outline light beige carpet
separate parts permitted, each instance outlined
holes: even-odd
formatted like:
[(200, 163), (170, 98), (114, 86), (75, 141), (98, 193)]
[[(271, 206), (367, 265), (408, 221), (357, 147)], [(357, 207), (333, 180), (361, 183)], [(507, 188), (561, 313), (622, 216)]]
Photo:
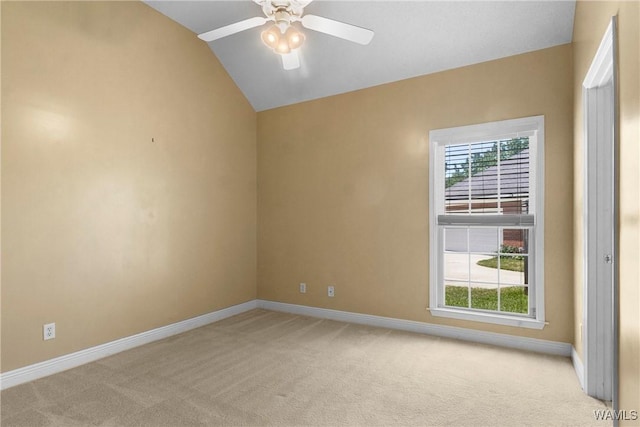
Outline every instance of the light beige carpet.
[(286, 425), (437, 426), (610, 425), (610, 422), (595, 421), (592, 410), (606, 408), (602, 403), (583, 395), (569, 359), (473, 344), (415, 334), (261, 310), (254, 310), (202, 328), (138, 348), (71, 370), (1, 392), (2, 426), (147, 426)]

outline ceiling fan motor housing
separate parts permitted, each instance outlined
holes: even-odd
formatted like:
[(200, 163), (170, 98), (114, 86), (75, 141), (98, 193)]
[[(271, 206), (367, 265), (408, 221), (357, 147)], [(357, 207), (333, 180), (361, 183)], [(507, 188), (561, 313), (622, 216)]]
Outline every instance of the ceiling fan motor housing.
[(298, 20), (299, 20), (303, 13), (304, 7), (311, 1), (305, 0), (253, 0), (257, 3), (262, 6), (263, 12), (268, 19), (272, 19), (278, 24), (286, 22), (289, 24)]
[(280, 30), (283, 35), (289, 27), (292, 21), (292, 16), (285, 8), (280, 8), (275, 11), (274, 17), (275, 24)]

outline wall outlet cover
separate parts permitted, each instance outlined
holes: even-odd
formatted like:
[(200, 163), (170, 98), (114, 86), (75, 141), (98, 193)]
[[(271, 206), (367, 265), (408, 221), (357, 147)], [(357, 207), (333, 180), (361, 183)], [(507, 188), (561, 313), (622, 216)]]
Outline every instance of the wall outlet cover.
[(46, 340), (54, 339), (56, 335), (55, 327), (55, 323), (50, 323), (48, 324), (44, 324), (43, 327), (43, 339)]

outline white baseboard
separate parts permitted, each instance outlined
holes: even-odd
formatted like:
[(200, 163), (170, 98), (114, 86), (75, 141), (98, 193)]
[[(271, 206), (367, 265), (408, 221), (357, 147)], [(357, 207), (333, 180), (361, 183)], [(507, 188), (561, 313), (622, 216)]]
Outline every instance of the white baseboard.
[(258, 307), (265, 309), (334, 320), (412, 332), (499, 346), (568, 357), (572, 355), (572, 345), (567, 343), (488, 332), (400, 319), (348, 312), (284, 303), (262, 300), (258, 300)]
[(197, 328), (258, 307), (257, 299), (240, 304), (236, 305), (172, 324), (96, 346), (52, 359), (0, 374), (0, 391), (4, 389), (70, 369), (120, 352)]
[(114, 341), (0, 374), (0, 391), (5, 389), (57, 373), (142, 345), (178, 334), (257, 308), (353, 323), (399, 330), (493, 345), (567, 357), (571, 356), (581, 384), (583, 383), (582, 362), (571, 345), (566, 343), (550, 341), (468, 329), (385, 317), (262, 300), (254, 300), (141, 333)]
[(583, 363), (580, 357), (574, 347), (572, 345), (571, 352), (571, 357), (574, 369), (578, 378), (581, 387), (584, 391), (584, 370)]

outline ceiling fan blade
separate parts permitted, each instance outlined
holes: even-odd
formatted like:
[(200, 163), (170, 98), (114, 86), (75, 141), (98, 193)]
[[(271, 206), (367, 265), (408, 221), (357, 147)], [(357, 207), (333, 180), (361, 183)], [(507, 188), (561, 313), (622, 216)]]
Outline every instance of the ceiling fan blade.
[(304, 15), (301, 20), (303, 26), (309, 29), (327, 34), (347, 40), (367, 46), (374, 36), (374, 32), (368, 29), (363, 28), (322, 17), (313, 15)]
[(300, 62), (298, 54), (296, 51), (292, 51), (288, 54), (285, 54), (281, 55), (283, 64), (283, 68), (286, 70), (291, 70), (296, 69), (300, 67)]
[(260, 17), (254, 17), (212, 30), (198, 35), (199, 38), (207, 42), (213, 41), (239, 32), (263, 25), (267, 22), (266, 18)]

